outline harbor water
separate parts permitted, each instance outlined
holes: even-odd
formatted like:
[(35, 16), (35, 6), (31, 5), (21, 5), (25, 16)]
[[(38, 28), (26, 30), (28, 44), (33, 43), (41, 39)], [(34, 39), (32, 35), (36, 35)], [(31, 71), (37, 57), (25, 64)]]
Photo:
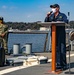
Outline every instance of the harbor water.
[[(25, 50), (25, 48), (21, 49), (23, 45), (25, 45), (27, 43), (32, 43), (32, 52), (43, 52), (44, 50), (44, 46), (46, 38), (46, 34), (19, 34), (9, 33), (8, 38), (8, 50), (10, 53), (10, 50), (13, 50), (13, 45), (16, 44), (20, 44), (20, 48), (21, 52), (23, 50)], [(50, 30), (49, 32), (47, 44), (46, 51), (49, 51), (51, 48), (51, 43), (50, 39), (51, 41), (50, 36)], [(68, 42), (69, 38), (68, 40), (69, 35), (67, 34), (72, 30), (66, 30), (66, 43), (68, 43)]]
[[(44, 45), (46, 37), (46, 34), (17, 34), (9, 33), (8, 40), (8, 50), (10, 53), (10, 50), (13, 50), (13, 46), (15, 43), (20, 44), (20, 48), (21, 50), (25, 50), (25, 48), (21, 49), (23, 48), (21, 47), (27, 43), (32, 43), (32, 52), (43, 52), (44, 50)], [(49, 45), (50, 33), (49, 33), (48, 37), (47, 48), (46, 46), (46, 51), (49, 51)]]

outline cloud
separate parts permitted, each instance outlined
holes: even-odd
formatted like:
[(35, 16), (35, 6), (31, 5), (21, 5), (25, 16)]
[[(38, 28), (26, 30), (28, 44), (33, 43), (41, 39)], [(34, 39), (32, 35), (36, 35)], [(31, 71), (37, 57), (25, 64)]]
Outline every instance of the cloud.
[(4, 5), (3, 4), (2, 9), (9, 9), (10, 10), (17, 9), (17, 7), (15, 6), (8, 6)]
[(31, 15), (27, 15), (27, 18), (31, 18), (33, 16)]
[(7, 9), (7, 6), (3, 5), (2, 7), (3, 9)]

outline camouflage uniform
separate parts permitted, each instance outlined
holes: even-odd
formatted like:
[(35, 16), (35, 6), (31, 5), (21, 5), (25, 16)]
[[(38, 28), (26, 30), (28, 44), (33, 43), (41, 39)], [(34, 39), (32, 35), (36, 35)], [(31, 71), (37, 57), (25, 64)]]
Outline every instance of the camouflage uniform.
[[(4, 25), (5, 24), (0, 24), (0, 45), (5, 49), (5, 53), (8, 53), (7, 43), (8, 41), (8, 26)], [(1, 35), (3, 34), (5, 34), (3, 38)]]

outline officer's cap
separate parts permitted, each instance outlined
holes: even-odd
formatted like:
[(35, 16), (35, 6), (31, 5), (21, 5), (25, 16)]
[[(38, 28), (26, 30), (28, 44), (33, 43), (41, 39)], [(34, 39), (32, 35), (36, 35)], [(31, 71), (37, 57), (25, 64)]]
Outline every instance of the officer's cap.
[(54, 5), (50, 5), (50, 8), (59, 8), (61, 7), (57, 4), (52, 4)]
[(0, 21), (1, 19), (3, 22), (3, 17), (0, 17)]

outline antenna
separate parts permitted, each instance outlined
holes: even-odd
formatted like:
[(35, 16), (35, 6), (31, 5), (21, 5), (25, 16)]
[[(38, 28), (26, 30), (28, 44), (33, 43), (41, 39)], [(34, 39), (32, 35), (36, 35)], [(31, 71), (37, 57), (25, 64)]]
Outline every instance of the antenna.
[[(69, 48), (69, 75), (71, 73), (70, 66), (70, 34), (68, 38)], [(68, 23), (69, 25), (70, 17), (70, 12), (68, 12)], [(69, 29), (69, 26), (68, 27)]]
[(68, 24), (70, 20), (70, 12), (68, 12)]
[(70, 12), (68, 12), (68, 16), (70, 16)]

